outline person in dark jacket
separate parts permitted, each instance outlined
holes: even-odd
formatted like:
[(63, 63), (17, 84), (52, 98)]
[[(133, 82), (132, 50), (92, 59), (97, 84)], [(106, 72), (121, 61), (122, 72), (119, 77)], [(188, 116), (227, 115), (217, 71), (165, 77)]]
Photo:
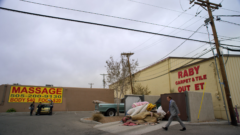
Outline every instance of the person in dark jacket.
[(39, 115), (43, 106), (42, 107), (41, 101), (37, 107), (38, 108), (36, 116), (37, 115)]
[(182, 127), (183, 128), (179, 130), (181, 131), (185, 131), (186, 129), (185, 125), (183, 124), (180, 118), (179, 119), (180, 114), (179, 110), (175, 102), (172, 98), (173, 97), (168, 96), (167, 99), (169, 102), (169, 111), (167, 113), (169, 114), (170, 112), (171, 115), (168, 120), (168, 122), (165, 127), (163, 127), (164, 130), (168, 130), (168, 128), (171, 123), (174, 117), (175, 118), (176, 118), (181, 125)]
[(30, 106), (30, 116), (32, 116), (32, 112), (33, 112), (35, 106), (35, 102), (33, 100), (33, 102)]
[(53, 105), (53, 101), (51, 99), (50, 108), (50, 114), (52, 114)]

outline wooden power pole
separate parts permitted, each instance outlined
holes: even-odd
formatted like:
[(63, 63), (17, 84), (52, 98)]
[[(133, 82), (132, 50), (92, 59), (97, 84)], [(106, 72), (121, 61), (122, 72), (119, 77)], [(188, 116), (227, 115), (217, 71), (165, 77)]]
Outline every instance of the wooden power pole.
[(93, 84), (94, 86), (94, 83), (89, 83), (90, 87), (91, 89)]
[(212, 29), (212, 30), (214, 37), (216, 48), (218, 56), (219, 63), (220, 65), (220, 69), (222, 77), (225, 90), (226, 98), (231, 119), (231, 124), (236, 126), (238, 125), (236, 119), (234, 110), (232, 102), (230, 93), (229, 86), (227, 78), (226, 71), (224, 64), (222, 55), (219, 48), (220, 47), (217, 34), (215, 25), (213, 16), (212, 15), (212, 9), (217, 9), (222, 6), (221, 4), (217, 4), (209, 2), (209, 0), (204, 1), (202, 0), (197, 0), (198, 2), (194, 2), (196, 0), (192, 0), (190, 1), (190, 5), (193, 1), (195, 4), (202, 6), (201, 7), (208, 11), (210, 22)]
[(105, 89), (106, 82), (105, 79), (105, 75), (109, 75), (107, 74), (101, 74), (99, 75), (103, 75), (103, 88)]
[(135, 53), (121, 53), (121, 55), (125, 55), (128, 59), (129, 75), (130, 73), (129, 77), (130, 76), (131, 90), (133, 95), (133, 90), (132, 79), (131, 68), (129, 60), (129, 57)]

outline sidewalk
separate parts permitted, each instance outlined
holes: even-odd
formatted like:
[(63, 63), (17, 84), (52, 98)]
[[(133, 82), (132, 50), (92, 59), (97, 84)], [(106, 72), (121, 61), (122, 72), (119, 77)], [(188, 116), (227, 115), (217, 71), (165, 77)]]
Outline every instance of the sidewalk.
[[(161, 123), (154, 126), (146, 125), (129, 126), (121, 126), (124, 124), (122, 123), (118, 121), (119, 122), (114, 122), (103, 124), (96, 125), (93, 127), (103, 131), (115, 134), (127, 135), (131, 135), (142, 134), (146, 133), (160, 129), (164, 126), (166, 125), (167, 121), (162, 121)], [(173, 121), (171, 124), (171, 126), (173, 125), (180, 124), (177, 121)]]
[[(161, 129), (166, 125), (167, 121), (162, 121), (161, 123), (154, 126), (149, 125), (145, 125), (129, 126), (121, 126), (124, 124), (119, 121), (118, 122), (114, 122), (103, 124), (95, 125), (94, 128), (107, 132), (115, 134), (128, 135), (144, 134), (147, 133), (157, 130)], [(186, 125), (229, 125), (227, 121), (221, 120), (222, 121), (206, 122), (194, 123), (186, 122), (182, 122)], [(173, 121), (170, 126), (173, 126), (179, 124), (179, 122), (175, 121)]]

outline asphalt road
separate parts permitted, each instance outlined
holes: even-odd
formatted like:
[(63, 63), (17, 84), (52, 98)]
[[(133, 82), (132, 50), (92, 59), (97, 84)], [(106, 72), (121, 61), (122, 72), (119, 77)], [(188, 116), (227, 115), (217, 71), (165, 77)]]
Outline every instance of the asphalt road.
[[(31, 116), (27, 113), (20, 113), (11, 115), (0, 113), (0, 135), (112, 135), (112, 134), (92, 127), (96, 124), (89, 124), (80, 122), (79, 119), (83, 117), (88, 117), (92, 115), (92, 112), (57, 112), (51, 116), (49, 115)], [(191, 134), (196, 135), (240, 135), (240, 126), (222, 125), (186, 125), (187, 130), (182, 132), (178, 130), (182, 127), (178, 124), (176, 125), (170, 126), (168, 131), (164, 131), (164, 130), (160, 128), (154, 131), (148, 132), (143, 135), (172, 135), (176, 134), (181, 135)], [(135, 127), (128, 127), (133, 129), (137, 127)]]
[(90, 112), (56, 112), (58, 113), (54, 113), (51, 117), (50, 115), (30, 116), (27, 113), (11, 115), (5, 115), (1, 114), (0, 117), (0, 135), (96, 135), (109, 135), (109, 133), (96, 129), (93, 128), (94, 124), (88, 124), (80, 122), (79, 119), (83, 117), (87, 117), (92, 115), (92, 113)]
[(179, 131), (180, 127), (181, 128), (180, 124), (178, 124), (169, 127), (168, 131), (166, 131), (162, 129), (156, 130), (142, 135), (189, 135), (187, 134), (192, 135), (240, 135), (240, 126), (222, 125), (186, 125), (187, 130), (185, 131)]

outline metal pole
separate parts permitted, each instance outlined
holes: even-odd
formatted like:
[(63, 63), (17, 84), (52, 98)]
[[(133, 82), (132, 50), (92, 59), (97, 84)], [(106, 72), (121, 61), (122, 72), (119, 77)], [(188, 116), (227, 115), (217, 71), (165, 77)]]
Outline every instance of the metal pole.
[[(228, 123), (230, 123), (228, 114), (226, 105), (225, 101), (225, 97), (223, 92), (222, 85), (220, 79), (220, 75), (219, 75), (217, 63), (214, 51), (211, 45), (211, 42), (210, 45), (213, 55), (215, 63), (217, 73), (220, 87), (223, 99), (224, 102), (224, 106), (228, 121)], [(208, 32), (208, 27), (206, 24), (206, 26)], [(209, 41), (210, 41), (210, 37), (208, 36), (209, 37)]]

